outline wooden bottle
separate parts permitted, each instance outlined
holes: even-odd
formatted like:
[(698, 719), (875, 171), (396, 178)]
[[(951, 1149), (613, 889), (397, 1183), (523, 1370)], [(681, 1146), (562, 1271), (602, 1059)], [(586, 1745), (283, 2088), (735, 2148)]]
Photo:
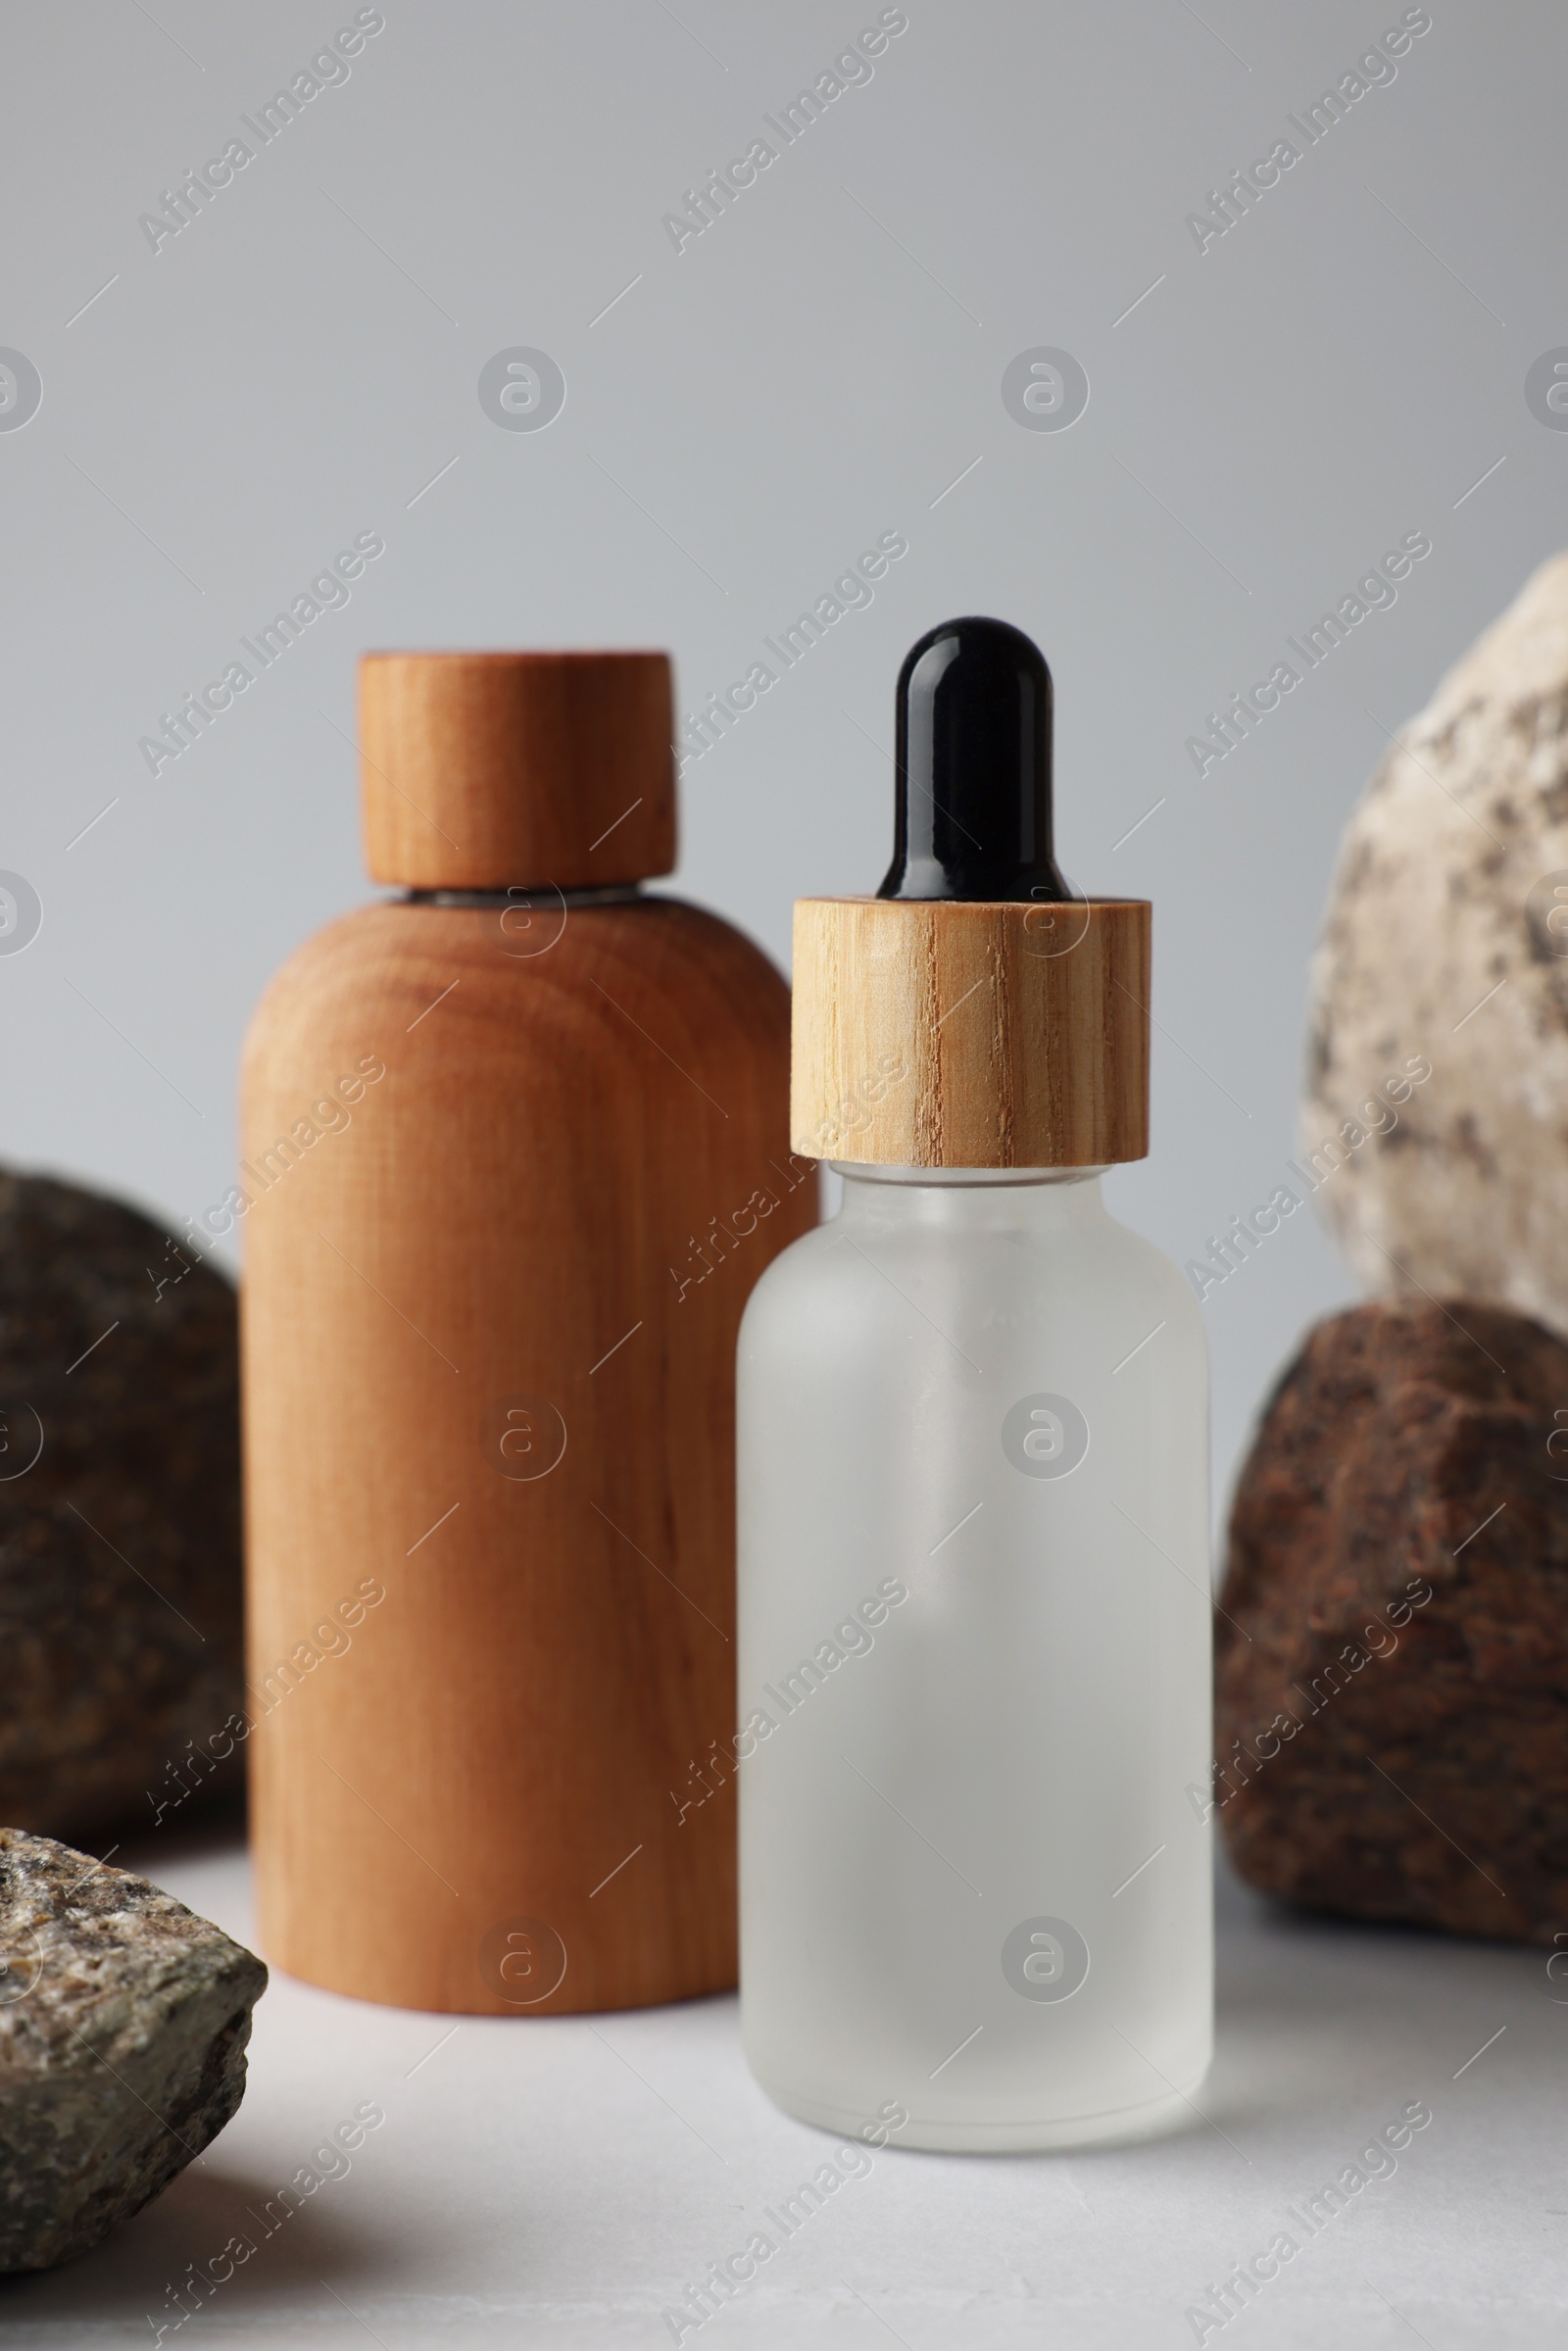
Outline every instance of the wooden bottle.
[(524, 2014), (619, 2007), (710, 1992), (735, 1982), (734, 1729), (733, 1366), (738, 1317), (757, 1276), (815, 1216), (812, 1169), (788, 1151), (789, 1009), (785, 983), (755, 946), (711, 914), (639, 890), (675, 861), (669, 669), (662, 654), (370, 656), (361, 669), (364, 812), (371, 875), (406, 892), (332, 923), (285, 965), (254, 1016), (243, 1066), (244, 1361), (252, 1783), (263, 1947), (286, 1971), (344, 1993), (437, 2011)]

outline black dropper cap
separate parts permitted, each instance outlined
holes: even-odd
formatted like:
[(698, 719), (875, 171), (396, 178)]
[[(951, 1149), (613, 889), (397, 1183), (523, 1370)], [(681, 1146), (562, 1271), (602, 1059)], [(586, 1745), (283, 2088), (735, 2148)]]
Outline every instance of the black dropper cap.
[(897, 692), (896, 759), (897, 784), (895, 855), (879, 899), (1062, 902), (1071, 896), (1053, 855), (1052, 750), (1053, 688), (1049, 668), (1037, 647), (1018, 629), (996, 619), (969, 615), (939, 625), (913, 645), (901, 669)]

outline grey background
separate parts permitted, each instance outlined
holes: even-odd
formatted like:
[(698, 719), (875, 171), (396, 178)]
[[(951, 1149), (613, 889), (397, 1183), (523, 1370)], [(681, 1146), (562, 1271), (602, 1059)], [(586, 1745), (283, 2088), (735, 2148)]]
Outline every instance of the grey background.
[[(1525, 407), (1528, 365), (1563, 340), (1561, 96), (1568, 22), (1545, 6), (1432, 6), (1433, 29), (1235, 228), (1200, 255), (1184, 218), (1401, 16), (1398, 5), (1006, 5), (909, 0), (907, 31), (710, 230), (676, 255), (661, 220), (878, 14), (853, 0), (499, 7), (387, 0), (385, 30), (192, 224), (152, 253), (137, 219), (303, 67), (352, 7), (98, 4), (8, 13), (0, 157), (11, 240), (0, 330), (42, 373), (39, 414), (0, 439), (6, 726), (1, 865), (30, 879), (45, 907), (38, 939), (0, 962), (0, 1155), (103, 1183), (178, 1225), (231, 1180), (234, 1063), (247, 1013), (275, 965), (319, 923), (363, 898), (351, 734), (354, 657), (362, 647), (659, 644), (674, 651), (685, 706), (732, 679), (882, 531), (903, 531), (910, 553), (686, 779), (680, 890), (728, 913), (783, 959), (796, 894), (874, 889), (888, 854), (892, 680), (907, 643), (949, 613), (990, 610), (1037, 635), (1057, 676), (1059, 852), (1079, 886), (1156, 902), (1154, 1154), (1109, 1181), (1111, 1204), (1182, 1261), (1272, 1188), (1292, 1151), (1305, 971), (1342, 821), (1394, 728), (1559, 539), (1567, 443)], [(1301, 1323), (1350, 1293), (1307, 1213), (1208, 1298), (1220, 1473)], [(1183, 742), (1406, 532), (1421, 529), (1433, 555), (1238, 751), (1200, 781)], [(387, 552), (182, 759), (150, 777), (137, 742), (364, 529)], [(512, 344), (543, 348), (565, 374), (565, 407), (544, 432), (498, 430), (476, 397), (483, 363)], [(1000, 397), (1006, 363), (1036, 344), (1072, 352), (1093, 387), (1068, 432), (1024, 431)]]

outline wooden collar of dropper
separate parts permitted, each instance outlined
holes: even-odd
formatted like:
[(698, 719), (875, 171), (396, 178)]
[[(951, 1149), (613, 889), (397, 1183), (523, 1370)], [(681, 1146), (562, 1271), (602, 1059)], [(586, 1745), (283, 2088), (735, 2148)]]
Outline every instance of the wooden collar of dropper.
[(893, 866), (878, 898), (804, 899), (795, 906), (791, 1141), (796, 1152), (853, 1163), (985, 1169), (1101, 1166), (1148, 1153), (1151, 906), (1147, 901), (1077, 899), (1062, 880), (1051, 848), (1051, 673), (1031, 641), (1002, 622), (972, 617), (944, 624), (913, 647), (898, 681), (898, 834)]

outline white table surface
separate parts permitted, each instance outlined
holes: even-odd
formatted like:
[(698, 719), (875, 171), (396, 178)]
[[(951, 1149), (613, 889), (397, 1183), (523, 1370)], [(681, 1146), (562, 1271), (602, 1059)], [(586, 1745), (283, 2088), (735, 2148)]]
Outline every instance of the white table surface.
[[(1549, 1984), (1544, 1953), (1288, 1916), (1222, 1885), (1218, 2060), (1190, 2130), (1152, 2144), (1069, 2156), (957, 2158), (889, 2150), (830, 2199), (717, 2317), (681, 2339), (710, 2347), (1065, 2346), (1074, 2351), (1190, 2345), (1204, 2286), (1287, 2229), (1302, 2249), (1208, 2344), (1503, 2350), (1568, 2343), (1568, 1984)], [(166, 2289), (226, 2243), (359, 2103), (386, 2111), (342, 2177), (326, 2181), (167, 2343), (432, 2346), (667, 2345), (663, 2309), (747, 2237), (835, 2143), (774, 2110), (745, 2070), (731, 1998), (583, 2019), (455, 2020), (360, 2004), (275, 1976), (257, 2012), (245, 2103), (226, 2131), (155, 2203), (83, 2261), (46, 2276), (0, 2280), (0, 2338), (7, 2347), (148, 2344), (176, 2313)], [(237, 1840), (209, 1837), (117, 1853), (254, 1948), (248, 1867)], [(1433, 2112), (1387, 2179), (1373, 2181), (1308, 2242), (1286, 2217), (1413, 2099)]]

